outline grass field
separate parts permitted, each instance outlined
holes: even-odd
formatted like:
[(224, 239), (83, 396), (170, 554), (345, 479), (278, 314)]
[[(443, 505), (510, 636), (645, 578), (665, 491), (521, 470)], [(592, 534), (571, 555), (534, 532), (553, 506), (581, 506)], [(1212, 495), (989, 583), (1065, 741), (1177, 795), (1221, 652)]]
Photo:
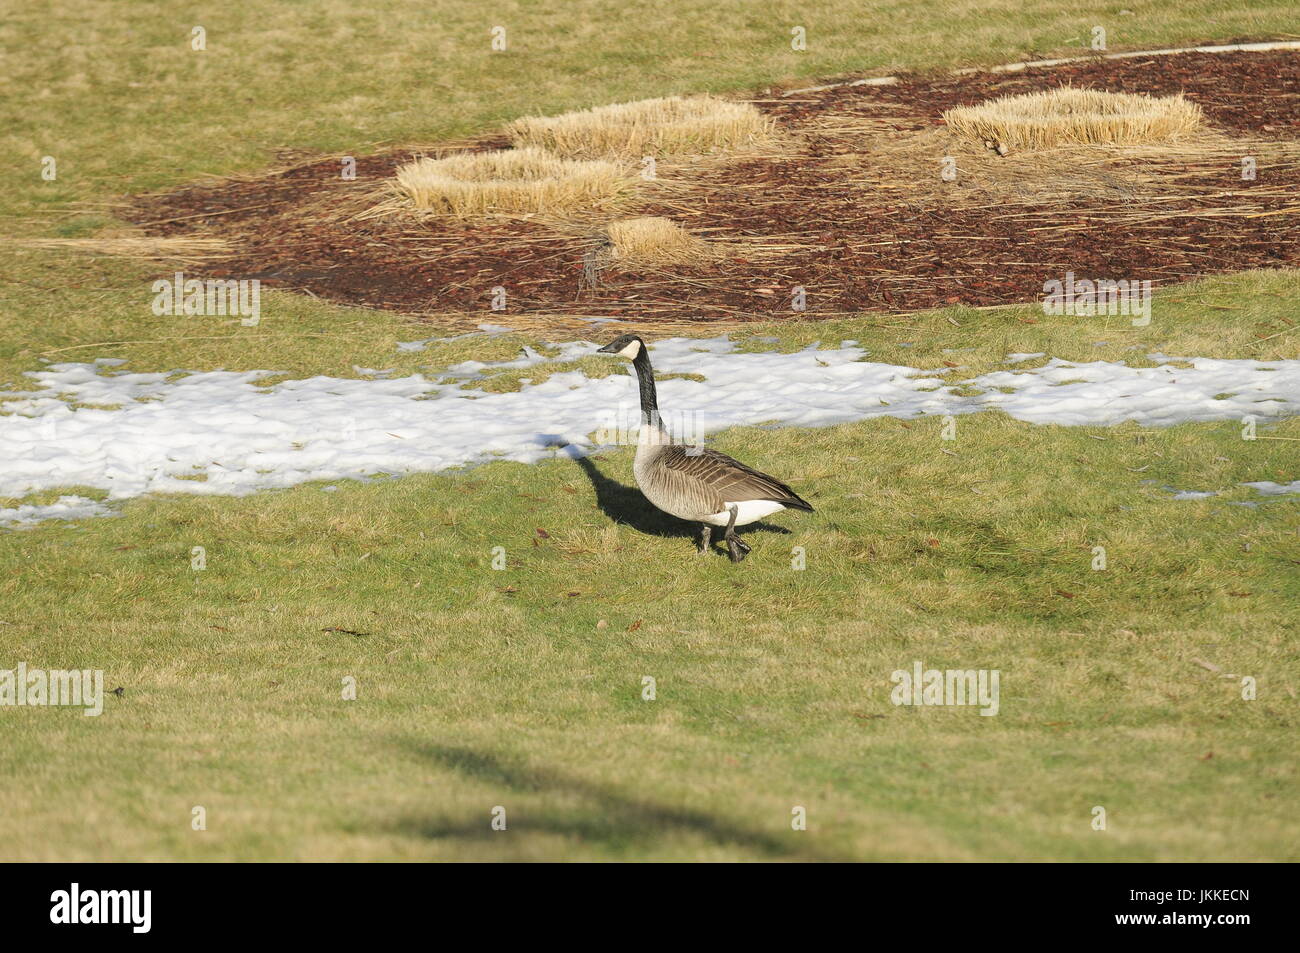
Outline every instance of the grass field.
[[(103, 668), (109, 695), (99, 719), (56, 708), (0, 708), (0, 856), (7, 860), (185, 859), (1298, 860), (1296, 789), (1300, 528), (1295, 497), (1252, 508), (1243, 481), (1300, 481), (1300, 422), (1283, 419), (1244, 442), (1237, 421), (1159, 429), (1039, 426), (984, 412), (961, 418), (957, 442), (940, 441), (940, 421), (882, 418), (822, 429), (730, 429), (714, 445), (792, 483), (819, 511), (775, 516), (744, 564), (694, 556), (689, 528), (648, 512), (632, 481), (630, 447), (582, 461), (496, 462), (467, 471), (221, 497), (157, 496), (127, 502), (118, 517), (0, 532), (0, 667)], [(1102, 22), (1114, 49), (1294, 33), (1285, 3), (1104, 5), (894, 3), (864, 18), (860, 3), (758, 9), (738, 2), (675, 3), (649, 25), (618, 3), (577, 3), (562, 17), (516, 3), (492, 13), (447, 0), (432, 4), (252, 3), (199, 20), (184, 4), (72, 3), (7, 16), (0, 37), (11, 71), (1, 142), (13, 175), (0, 207), (10, 237), (113, 235), (121, 195), (272, 165), (280, 150), (352, 153), (476, 132), (520, 115), (675, 93), (752, 88), (788, 78), (982, 64), (1077, 51)], [(271, 368), (294, 378), (389, 366), (399, 375), (467, 360), (502, 360), (545, 341), (522, 335), (462, 339), (399, 355), (395, 343), (437, 334), (435, 324), (269, 293), (260, 325), (151, 315), (148, 263), (10, 247), (0, 265), (0, 384), (16, 388), (45, 361), (125, 358), (131, 371)], [(785, 349), (856, 338), (880, 361), (934, 368), (959, 348), (965, 376), (987, 372), (1011, 352), (1135, 362), (1147, 351), (1221, 358), (1294, 359), (1298, 272), (1224, 276), (1162, 291), (1149, 328), (1114, 317), (1049, 321), (1027, 308), (940, 311), (908, 318), (917, 331), (881, 330), (871, 318), (752, 328), (742, 341)], [(1000, 670), (1001, 711), (892, 705), (890, 674), (918, 661), (928, 668)], [(554, 368), (621, 374), (615, 362), (592, 358)], [(1220, 491), (1213, 499), (1177, 500), (1161, 487)], [(808, 52), (789, 51), (789, 26), (808, 26)], [(487, 388), (513, 389), (534, 370), (496, 375)], [(506, 24), (510, 49), (491, 54), (488, 29)], [(40, 181), (41, 156), (58, 158), (58, 181)], [(207, 28), (207, 52), (188, 48), (195, 21)], [(1240, 676), (1255, 678), (1259, 697), (1244, 701)], [(807, 809), (807, 831), (791, 830), (793, 808)], [(44, 502), (74, 487), (0, 502)], [(205, 547), (206, 569), (191, 569), (192, 547)], [(500, 805), (509, 829), (489, 826)]]

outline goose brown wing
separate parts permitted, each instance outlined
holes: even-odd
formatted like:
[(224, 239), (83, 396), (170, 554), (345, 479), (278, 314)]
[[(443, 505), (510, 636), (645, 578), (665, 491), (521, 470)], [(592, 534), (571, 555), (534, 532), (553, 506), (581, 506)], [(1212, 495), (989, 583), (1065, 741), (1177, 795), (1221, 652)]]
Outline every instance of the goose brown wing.
[(768, 500), (780, 503), (788, 507), (812, 511), (812, 507), (798, 496), (789, 486), (716, 450), (690, 448), (679, 445), (665, 447), (661, 459), (665, 468), (697, 482), (700, 489), (706, 496), (721, 500), (724, 504), (752, 500)]

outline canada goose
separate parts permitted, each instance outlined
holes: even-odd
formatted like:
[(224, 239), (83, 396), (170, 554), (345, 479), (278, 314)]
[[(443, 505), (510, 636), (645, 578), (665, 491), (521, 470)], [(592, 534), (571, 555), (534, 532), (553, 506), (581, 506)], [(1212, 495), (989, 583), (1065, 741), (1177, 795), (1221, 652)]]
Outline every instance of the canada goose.
[(642, 421), (634, 463), (634, 475), (643, 494), (655, 507), (681, 519), (702, 523), (698, 549), (701, 554), (709, 551), (714, 527), (725, 527), (724, 536), (732, 562), (740, 562), (751, 549), (735, 532), (735, 527), (749, 524), (787, 507), (813, 512), (813, 508), (788, 486), (715, 450), (676, 445), (660, 420), (652, 368), (644, 342), (637, 336), (627, 333), (598, 351), (631, 359), (639, 382)]

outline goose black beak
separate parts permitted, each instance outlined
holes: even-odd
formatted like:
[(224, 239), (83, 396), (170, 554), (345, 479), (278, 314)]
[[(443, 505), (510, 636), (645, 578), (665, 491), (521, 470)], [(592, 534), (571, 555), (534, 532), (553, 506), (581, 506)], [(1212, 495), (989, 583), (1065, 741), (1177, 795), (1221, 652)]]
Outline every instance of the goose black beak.
[(618, 342), (612, 342), (612, 343), (598, 349), (596, 353), (616, 354), (621, 349), (617, 346)]

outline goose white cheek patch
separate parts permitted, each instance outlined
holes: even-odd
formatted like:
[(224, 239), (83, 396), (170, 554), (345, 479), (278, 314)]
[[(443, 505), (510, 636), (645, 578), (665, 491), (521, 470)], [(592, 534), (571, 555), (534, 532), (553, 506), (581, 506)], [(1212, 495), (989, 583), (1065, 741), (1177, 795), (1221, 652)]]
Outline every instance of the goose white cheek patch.
[(634, 360), (639, 356), (641, 345), (636, 341), (632, 341), (619, 352), (620, 355)]

